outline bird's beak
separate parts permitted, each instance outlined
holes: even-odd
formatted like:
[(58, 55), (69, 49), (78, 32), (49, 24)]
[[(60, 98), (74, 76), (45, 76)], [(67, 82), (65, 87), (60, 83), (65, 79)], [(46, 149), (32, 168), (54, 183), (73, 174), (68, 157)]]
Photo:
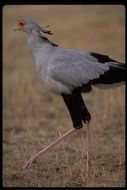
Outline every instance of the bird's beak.
[(19, 29), (16, 25), (13, 29), (13, 31), (19, 30)]
[(13, 31), (22, 30), (23, 30), (24, 27), (21, 26), (17, 24), (13, 29)]

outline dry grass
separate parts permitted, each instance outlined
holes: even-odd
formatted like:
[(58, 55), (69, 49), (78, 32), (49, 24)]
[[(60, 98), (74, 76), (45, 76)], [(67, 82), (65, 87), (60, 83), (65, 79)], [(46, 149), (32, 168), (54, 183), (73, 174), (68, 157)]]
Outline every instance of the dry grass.
[(92, 115), (92, 120), (90, 125), (91, 137), (89, 172), (89, 178), (86, 174), (86, 148), (86, 126), (60, 144), (55, 147), (48, 153), (44, 155), (42, 159), (33, 164), (32, 168), (28, 170), (22, 170), (21, 168), (30, 155), (41, 149), (53, 139), (72, 128), (72, 124), (69, 115), (61, 98), (54, 95), (47, 91), (38, 77), (34, 67), (33, 61), (29, 52), (26, 46), (26, 39), (23, 33), (11, 31), (17, 19), (26, 16), (32, 18), (45, 25), (50, 24), (54, 34), (50, 39), (61, 46), (80, 49), (85, 51), (94, 51), (109, 55), (115, 59), (124, 62), (125, 52), (124, 46), (125, 36), (124, 19), (125, 10), (123, 6), (40, 6), (5, 6), (3, 9), (3, 31), (4, 29), (3, 43), (3, 107), (3, 186), (8, 187), (77, 187), (81, 186), (96, 187), (116, 187), (125, 186), (125, 137), (124, 133), (125, 127), (125, 92), (124, 87), (117, 88), (112, 90), (101, 90), (95, 88), (93, 92), (83, 95), (87, 105)]

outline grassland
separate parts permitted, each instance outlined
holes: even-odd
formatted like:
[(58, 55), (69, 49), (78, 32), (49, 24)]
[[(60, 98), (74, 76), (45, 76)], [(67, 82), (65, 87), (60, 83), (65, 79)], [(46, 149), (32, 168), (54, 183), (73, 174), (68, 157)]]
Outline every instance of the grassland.
[(90, 51), (107, 54), (114, 59), (123, 62), (125, 61), (125, 10), (123, 6), (94, 6), (90, 5), (84, 6), (49, 6), (51, 5), (43, 6), (18, 6), (7, 6), (3, 7), (3, 186), (6, 187), (95, 187), (125, 187), (125, 91), (124, 86), (110, 90), (102, 90), (95, 88), (91, 93), (82, 95), (92, 116), (92, 120), (90, 126), (91, 135), (89, 175), (86, 175), (86, 142), (87, 130), (86, 126), (55, 147), (40, 159), (28, 170), (22, 170), (23, 163), (34, 153), (39, 150), (61, 134), (72, 128), (70, 117), (61, 98), (54, 95), (47, 91), (43, 85), (42, 81), (38, 78), (32, 58), (26, 46), (26, 36), (20, 32), (13, 32), (12, 29), (19, 18), (28, 17), (33, 19), (45, 26), (50, 25), (54, 35), (50, 36), (50, 40), (63, 47), (80, 49), (86, 51)]

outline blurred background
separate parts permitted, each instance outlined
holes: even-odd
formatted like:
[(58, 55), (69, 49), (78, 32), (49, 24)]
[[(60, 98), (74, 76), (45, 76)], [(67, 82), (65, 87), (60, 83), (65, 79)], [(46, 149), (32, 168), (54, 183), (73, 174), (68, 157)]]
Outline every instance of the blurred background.
[(46, 35), (51, 41), (57, 44), (61, 47), (79, 49), (83, 51), (90, 51), (108, 55), (112, 58), (121, 62), (125, 63), (125, 7), (121, 5), (41, 5), (8, 5), (3, 7), (3, 125), (3, 185), (7, 187), (47, 187), (86, 186), (125, 186), (125, 165), (124, 161), (125, 153), (125, 137), (124, 133), (125, 123), (125, 91), (124, 86), (109, 90), (101, 90), (96, 88), (89, 94), (84, 94), (83, 96), (87, 106), (92, 116), (91, 127), (91, 137), (92, 135), (91, 150), (90, 175), (89, 180), (85, 174), (86, 151), (85, 153), (86, 143), (86, 128), (84, 127), (61, 144), (54, 148), (34, 165), (30, 170), (21, 170), (24, 161), (28, 159), (30, 155), (34, 153), (53, 139), (59, 136), (59, 132), (63, 133), (72, 128), (72, 123), (61, 97), (55, 96), (46, 90), (42, 82), (37, 75), (32, 57), (27, 47), (27, 35), (22, 32), (13, 32), (13, 28), (18, 20), (25, 17), (31, 18), (41, 25), (44, 26), (50, 25), (50, 29), (54, 34), (51, 36)]

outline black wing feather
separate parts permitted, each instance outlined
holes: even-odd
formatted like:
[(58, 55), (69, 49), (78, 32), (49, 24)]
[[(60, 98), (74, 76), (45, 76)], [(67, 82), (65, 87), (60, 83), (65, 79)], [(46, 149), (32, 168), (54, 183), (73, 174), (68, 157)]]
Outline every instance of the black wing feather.
[(97, 53), (90, 52), (90, 55), (94, 57), (98, 60), (98, 62), (102, 63), (109, 62), (117, 62), (117, 61), (110, 58), (109, 56), (105, 55), (104, 55)]
[(109, 71), (107, 71), (102, 75), (100, 75), (100, 77), (96, 79), (91, 80), (90, 83), (93, 84), (109, 84), (118, 83), (124, 81), (125, 81), (126, 71), (126, 69), (125, 64), (119, 62), (110, 58), (109, 56), (96, 53), (94, 53), (90, 52), (90, 53), (93, 57), (97, 58), (98, 62), (101, 63), (115, 62), (113, 64), (111, 63), (112, 64), (109, 63), (109, 67), (110, 67)]

